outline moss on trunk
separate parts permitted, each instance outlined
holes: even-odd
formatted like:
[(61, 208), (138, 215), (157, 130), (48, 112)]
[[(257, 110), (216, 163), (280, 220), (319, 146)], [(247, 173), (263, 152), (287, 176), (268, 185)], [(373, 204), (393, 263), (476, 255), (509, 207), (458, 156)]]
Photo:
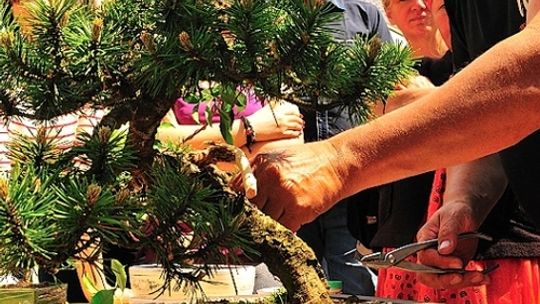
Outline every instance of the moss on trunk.
[(255, 247), (261, 254), (262, 261), (267, 265), (270, 271), (280, 279), (287, 291), (289, 296), (289, 302), (292, 304), (323, 303), (333, 303), (327, 291), (326, 282), (324, 275), (313, 251), (301, 239), (294, 235), (291, 231), (264, 214), (248, 202), (245, 207), (246, 211), (246, 217), (244, 225), (248, 227)]

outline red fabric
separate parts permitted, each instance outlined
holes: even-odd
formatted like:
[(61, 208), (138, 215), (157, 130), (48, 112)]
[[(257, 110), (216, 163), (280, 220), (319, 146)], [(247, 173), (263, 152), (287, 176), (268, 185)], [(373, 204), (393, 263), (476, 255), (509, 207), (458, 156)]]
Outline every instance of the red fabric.
[[(380, 297), (409, 300), (421, 302), (431, 302), (477, 304), (540, 304), (540, 259), (534, 259), (499, 259), (480, 261), (472, 261), (467, 265), (466, 269), (484, 269), (493, 264), (500, 264), (498, 268), (490, 275), (491, 283), (483, 286), (458, 289), (433, 289), (417, 282), (415, 273), (405, 271), (395, 268), (379, 269), (376, 294)], [(446, 174), (444, 168), (436, 171), (427, 214), (428, 219), (442, 204)], [(406, 260), (416, 262), (416, 256), (411, 256)], [(392, 250), (388, 248), (386, 251)]]

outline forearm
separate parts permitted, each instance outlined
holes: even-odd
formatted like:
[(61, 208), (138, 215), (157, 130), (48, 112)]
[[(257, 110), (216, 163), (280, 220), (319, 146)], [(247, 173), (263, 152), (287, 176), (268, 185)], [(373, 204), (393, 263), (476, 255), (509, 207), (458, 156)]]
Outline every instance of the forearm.
[[(183, 125), (173, 124), (173, 126), (163, 128), (162, 126), (158, 131), (157, 138), (161, 141), (169, 141), (175, 143), (179, 143), (184, 142), (185, 139), (190, 138), (185, 143), (190, 145), (194, 148), (203, 148), (205, 143), (210, 141), (219, 142), (223, 142), (224, 140), (219, 127), (219, 123), (213, 123), (212, 126), (208, 125), (205, 127), (202, 125)], [(232, 125), (231, 132), (233, 136), (234, 145), (240, 147), (246, 145), (246, 138), (243, 125), (240, 120), (235, 120)]]
[(386, 101), (385, 103), (381, 102), (377, 102), (373, 110), (374, 113), (377, 117), (382, 115), (393, 111), (411, 103), (427, 95), (437, 89), (437, 87), (431, 87), (429, 88), (414, 88), (399, 90), (395, 91)]
[(444, 196), (443, 205), (459, 203), (467, 205), (470, 208), (476, 230), (480, 225), (488, 214), (504, 193), (508, 182), (498, 154), (494, 154), (477, 160), (447, 168), (447, 173), (446, 188)]
[(360, 127), (340, 134), (330, 140), (338, 154), (336, 168), (346, 188), (342, 190), (345, 196), (363, 189), (441, 167), (446, 167), (481, 157), (510, 146), (540, 127), (540, 93), (537, 69), (540, 64), (540, 36), (536, 27), (538, 23), (533, 21), (525, 30), (497, 45), (480, 57), (438, 89), (417, 101)]

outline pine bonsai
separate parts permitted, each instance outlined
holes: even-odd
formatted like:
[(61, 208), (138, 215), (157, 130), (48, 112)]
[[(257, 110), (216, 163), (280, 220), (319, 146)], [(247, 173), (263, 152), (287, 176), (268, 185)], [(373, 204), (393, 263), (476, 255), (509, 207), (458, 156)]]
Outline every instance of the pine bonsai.
[[(218, 144), (200, 152), (182, 148), (171, 150), (158, 149), (155, 140), (157, 128), (178, 96), (196, 104), (219, 95), (219, 112), (223, 137), (228, 140), (233, 106), (243, 106), (246, 102), (236, 90), (240, 86), (252, 89), (264, 100), (283, 99), (318, 111), (342, 106), (356, 122), (366, 120), (371, 102), (385, 99), (400, 79), (410, 75), (412, 63), (405, 48), (380, 43), (377, 39), (359, 39), (345, 43), (335, 40), (329, 25), (340, 18), (331, 4), (316, 0), (115, 0), (103, 2), (81, 3), (74, 0), (32, 0), (24, 3), (16, 14), (5, 1), (1, 11), (0, 36), (0, 110), (6, 122), (18, 118), (45, 121), (87, 107), (107, 109), (108, 113), (91, 134), (82, 134), (80, 144), (68, 150), (59, 150), (54, 137), (41, 128), (33, 137), (17, 139), (10, 147), (13, 169), (9, 177), (0, 183), (0, 274), (25, 272), (35, 266), (54, 273), (70, 259), (82, 259), (80, 252), (109, 243), (127, 247), (152, 247), (164, 269), (167, 285), (175, 281), (197, 283), (199, 276), (180, 270), (194, 259), (229, 261), (234, 255), (224, 256), (222, 248), (242, 248), (247, 255), (264, 261), (282, 281), (289, 293), (291, 303), (330, 303), (323, 279), (314, 254), (289, 231), (254, 208), (244, 196), (226, 186), (230, 176), (213, 166), (217, 160), (234, 161), (235, 149)], [(198, 84), (203, 80), (216, 84), (209, 90), (202, 90)], [(91, 263), (95, 255), (83, 257)], [(203, 265), (200, 272), (210, 271)]]

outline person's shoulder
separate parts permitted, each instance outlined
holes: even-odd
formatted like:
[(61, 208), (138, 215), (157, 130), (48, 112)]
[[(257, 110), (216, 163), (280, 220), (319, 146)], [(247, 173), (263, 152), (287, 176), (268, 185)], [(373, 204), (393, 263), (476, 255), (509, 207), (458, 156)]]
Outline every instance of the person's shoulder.
[(374, 16), (382, 14), (381, 12), (381, 8), (380, 8), (373, 2), (377, 2), (375, 0), (371, 1), (367, 0), (346, 0), (345, 2), (350, 5), (354, 6), (366, 14), (370, 16)]

